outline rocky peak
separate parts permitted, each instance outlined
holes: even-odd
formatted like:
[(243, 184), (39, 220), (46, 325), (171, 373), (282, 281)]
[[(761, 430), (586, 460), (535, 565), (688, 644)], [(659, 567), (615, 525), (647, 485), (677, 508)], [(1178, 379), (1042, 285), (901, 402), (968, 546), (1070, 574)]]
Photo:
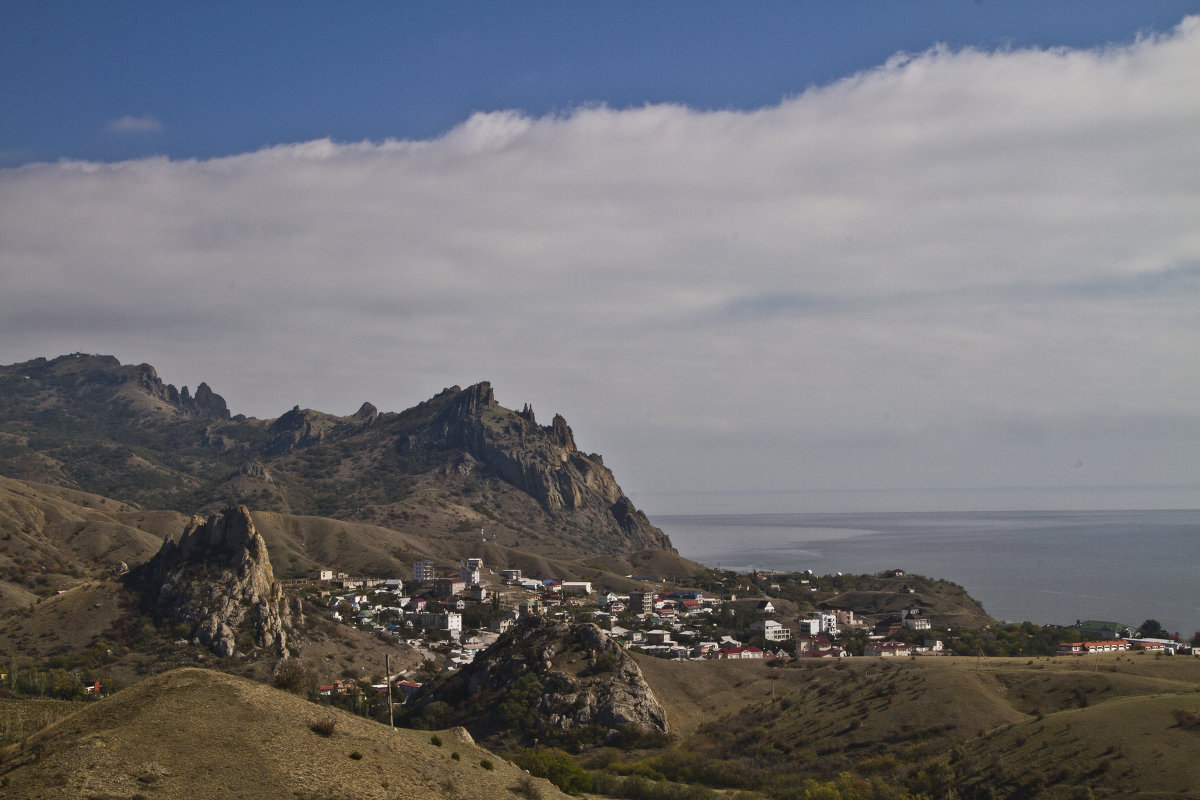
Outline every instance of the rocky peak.
[(550, 515), (567, 519), (582, 528), (614, 535), (605, 549), (611, 552), (628, 552), (650, 548), (673, 550), (668, 537), (633, 506), (599, 456), (579, 452), (571, 429), (562, 414), (555, 414), (549, 426), (537, 426), (532, 407), (526, 404), (520, 412), (502, 408), (495, 400), (490, 382), (482, 382), (463, 390), (453, 386), (429, 402), (440, 406), (436, 423), (398, 442), (399, 449), (407, 454), (422, 448), (431, 450), (462, 449), (470, 458), (457, 457), (454, 470), (463, 475), (465, 466), (498, 477), (535, 498)]
[[(554, 740), (596, 734), (609, 743), (635, 728), (640, 734), (667, 735), (670, 731), (665, 713), (634, 661), (596, 625), (560, 623), (531, 616), (502, 636), (496, 643), (446, 680), (436, 683), (414, 703), (416, 717), (438, 701), (452, 708), (473, 709), (462, 717), (439, 721), (465, 725), (477, 738), (508, 731), (522, 737)], [(524, 706), (507, 702), (514, 692), (521, 696)]]
[(492, 387), (489, 382), (485, 381), (471, 386), (464, 390), (460, 391), (454, 401), (453, 407), (455, 412), (459, 417), (466, 418), (476, 417), (484, 411), (489, 409), (496, 404)]
[(270, 430), (273, 435), (271, 442), (266, 451), (270, 455), (275, 455), (321, 443), (336, 422), (335, 418), (309, 409), (302, 409), (297, 405), (271, 423)]
[(287, 631), (291, 624), (291, 614), (283, 600), (280, 586), (275, 580), (266, 545), (245, 506), (236, 506), (204, 519), (194, 515), (177, 542), (167, 538), (155, 557), (128, 574), (127, 583), (142, 593), (144, 604), (156, 618), (171, 623), (184, 623), (192, 628), (192, 642), (203, 645), (226, 658), (251, 647), (268, 648), (276, 655), (285, 656)]
[(554, 442), (568, 452), (575, 452), (577, 450), (573, 436), (573, 432), (567, 424), (565, 418), (556, 413), (552, 420), (551, 429), (551, 437)]

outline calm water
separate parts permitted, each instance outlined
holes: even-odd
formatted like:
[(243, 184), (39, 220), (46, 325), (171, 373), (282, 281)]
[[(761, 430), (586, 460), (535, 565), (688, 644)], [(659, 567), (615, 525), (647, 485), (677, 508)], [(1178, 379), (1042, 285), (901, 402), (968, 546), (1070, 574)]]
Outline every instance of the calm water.
[(663, 515), (653, 517), (682, 555), (707, 565), (742, 571), (754, 568), (788, 571), (811, 569), (814, 573), (871, 573), (896, 568), (962, 584), (992, 616), (1002, 620), (1068, 624), (1080, 619), (1103, 619), (1137, 625), (1149, 617), (1159, 620), (1165, 628), (1189, 636), (1200, 629), (1200, 510), (1153, 511), (724, 515)]

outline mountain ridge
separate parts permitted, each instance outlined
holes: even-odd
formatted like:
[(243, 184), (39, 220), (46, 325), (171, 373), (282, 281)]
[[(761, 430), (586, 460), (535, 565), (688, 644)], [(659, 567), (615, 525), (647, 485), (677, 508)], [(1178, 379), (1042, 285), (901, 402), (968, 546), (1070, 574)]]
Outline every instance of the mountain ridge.
[(496, 544), (553, 558), (626, 557), (644, 550), (679, 557), (668, 539), (627, 497), (599, 454), (580, 451), (565, 418), (556, 414), (549, 425), (539, 425), (528, 403), (519, 412), (498, 405), (489, 382), (450, 387), (402, 412), (382, 412), (368, 402), (352, 415), (338, 416), (296, 406), (271, 420), (232, 414), (223, 398), (202, 382), (193, 393), (163, 382), (150, 364), (122, 365), (115, 357), (77, 354), (51, 359), (40, 358), (0, 368), (0, 475), (91, 492), (140, 508), (208, 513), (240, 503), (255, 510), (370, 524), (436, 539), (450, 558), (469, 542)]

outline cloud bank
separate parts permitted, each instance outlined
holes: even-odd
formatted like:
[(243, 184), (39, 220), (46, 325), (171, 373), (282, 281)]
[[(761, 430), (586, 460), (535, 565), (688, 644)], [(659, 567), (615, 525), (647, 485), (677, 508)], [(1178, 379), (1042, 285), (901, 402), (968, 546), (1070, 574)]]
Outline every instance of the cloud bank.
[(583, 447), (603, 452), (627, 490), (648, 493), (724, 490), (889, 490), (928, 487), (1196, 485), (1200, 471), (1200, 95), (1200, 19), (1188, 18), (1173, 33), (1103, 50), (932, 51), (910, 55), (754, 112), (700, 111), (668, 104), (616, 110), (599, 104), (540, 119), (513, 112), (478, 113), (436, 141), (307, 142), (206, 161), (59, 162), (0, 171), (0, 352), (4, 363), (80, 350), (151, 363), (176, 384), (207, 382), (239, 412), (273, 417), (295, 404), (350, 414), (363, 400), (397, 411), (449, 385), (491, 379), (502, 403), (565, 413)]

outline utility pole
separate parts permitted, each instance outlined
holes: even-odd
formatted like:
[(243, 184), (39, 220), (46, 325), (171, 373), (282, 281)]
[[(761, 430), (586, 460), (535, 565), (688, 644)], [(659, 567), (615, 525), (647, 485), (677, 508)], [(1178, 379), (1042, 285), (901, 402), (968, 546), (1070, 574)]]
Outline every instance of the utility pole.
[(389, 717), (389, 727), (394, 728), (392, 693), (392, 680), (390, 668), (390, 654), (385, 654), (385, 680), (387, 684), (387, 694)]

